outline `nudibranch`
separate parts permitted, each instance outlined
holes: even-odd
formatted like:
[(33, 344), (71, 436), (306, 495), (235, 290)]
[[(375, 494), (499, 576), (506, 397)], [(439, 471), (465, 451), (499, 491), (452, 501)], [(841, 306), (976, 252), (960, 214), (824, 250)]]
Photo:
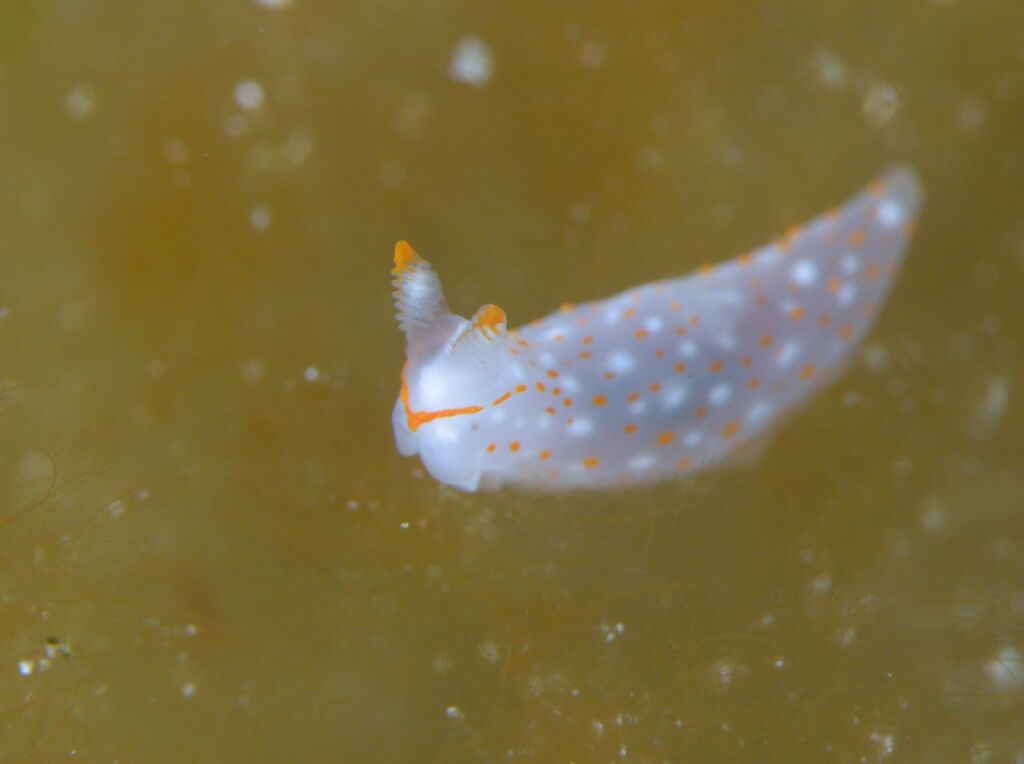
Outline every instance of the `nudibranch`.
[(468, 320), (449, 312), (437, 273), (405, 241), (395, 245), (393, 270), (397, 319), (406, 338), (406, 359), (392, 420), (398, 449), (405, 456), (418, 455), (433, 478), (467, 492), (509, 484), (545, 489), (610, 487), (652, 482), (723, 465), (757, 441), (781, 418), (838, 375), (878, 311), (894, 279), (921, 206), (921, 186), (911, 170), (895, 166), (842, 206), (789, 230), (776, 242), (694, 274), (635, 287), (608, 299), (569, 305), (518, 330), (509, 330), (503, 309), (485, 304)]

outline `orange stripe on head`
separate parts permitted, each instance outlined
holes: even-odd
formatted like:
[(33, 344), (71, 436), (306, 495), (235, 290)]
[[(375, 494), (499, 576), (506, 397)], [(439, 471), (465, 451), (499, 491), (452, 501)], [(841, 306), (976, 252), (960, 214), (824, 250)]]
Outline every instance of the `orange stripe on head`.
[(408, 389), (405, 377), (405, 368), (403, 367), (401, 378), (400, 398), (406, 417), (406, 423), (409, 430), (413, 433), (421, 426), (437, 419), (478, 413), (483, 409), (479, 406), (472, 406), (450, 409), (443, 409), (432, 411), (414, 411), (409, 404), (408, 395)]

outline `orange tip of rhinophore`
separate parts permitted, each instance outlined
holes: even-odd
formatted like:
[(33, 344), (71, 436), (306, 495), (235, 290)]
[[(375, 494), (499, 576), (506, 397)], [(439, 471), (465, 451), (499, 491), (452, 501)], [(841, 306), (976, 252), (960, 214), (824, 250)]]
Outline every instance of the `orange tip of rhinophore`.
[(394, 251), (394, 264), (393, 275), (398, 275), (412, 265), (420, 260), (414, 249), (404, 240), (400, 240), (395, 244)]
[(495, 334), (499, 333), (506, 321), (506, 315), (503, 309), (496, 305), (489, 304), (480, 308), (474, 318), (474, 324), (487, 338), (488, 332)]

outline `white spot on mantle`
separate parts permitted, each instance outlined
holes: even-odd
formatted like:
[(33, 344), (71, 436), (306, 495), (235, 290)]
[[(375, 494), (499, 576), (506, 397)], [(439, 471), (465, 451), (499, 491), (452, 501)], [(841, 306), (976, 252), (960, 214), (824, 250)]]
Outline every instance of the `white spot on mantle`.
[(808, 287), (815, 283), (818, 274), (816, 265), (812, 262), (808, 260), (801, 260), (795, 264), (791, 270), (791, 278), (794, 283), (801, 287)]
[(608, 357), (609, 368), (617, 374), (624, 374), (633, 370), (636, 366), (636, 362), (632, 355), (628, 353), (619, 351), (611, 353)]
[(905, 212), (903, 206), (897, 202), (891, 199), (886, 199), (878, 205), (877, 216), (878, 221), (883, 227), (892, 228), (897, 226), (902, 223), (905, 217)]

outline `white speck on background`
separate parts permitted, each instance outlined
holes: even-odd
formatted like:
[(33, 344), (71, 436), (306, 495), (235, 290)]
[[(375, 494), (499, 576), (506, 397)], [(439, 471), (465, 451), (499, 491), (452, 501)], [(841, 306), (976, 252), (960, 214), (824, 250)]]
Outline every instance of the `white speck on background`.
[(386, 188), (397, 188), (403, 185), (407, 176), (407, 172), (404, 165), (400, 162), (394, 159), (390, 159), (383, 162), (378, 169), (378, 178), (382, 186)]
[(964, 132), (972, 132), (977, 130), (985, 124), (989, 113), (989, 107), (986, 101), (976, 96), (970, 96), (963, 100), (958, 107), (956, 114), (956, 122), (959, 129)]
[(870, 740), (878, 746), (880, 757), (886, 757), (894, 753), (895, 749), (895, 742), (893, 734), (884, 734), (878, 731), (873, 731), (869, 737)]
[(257, 5), (276, 10), (282, 10), (292, 6), (294, 0), (253, 0)]
[(839, 54), (827, 49), (820, 49), (813, 55), (811, 66), (820, 83), (830, 90), (838, 91), (845, 88), (849, 80), (849, 71), (847, 65)]
[(253, 80), (241, 80), (235, 85), (234, 92), (234, 100), (239, 107), (247, 111), (255, 111), (261, 108), (264, 102), (265, 95), (264, 90), (261, 84)]
[(884, 347), (876, 343), (872, 343), (865, 346), (862, 352), (864, 362), (872, 371), (881, 372), (887, 368), (889, 359), (889, 353)]
[(598, 627), (606, 642), (613, 642), (618, 638), (624, 634), (625, 628), (624, 623), (618, 622), (614, 624), (601, 623)]
[(493, 75), (494, 65), (492, 53), (489, 46), (482, 40), (474, 36), (466, 36), (459, 40), (453, 53), (449, 67), (449, 77), (454, 81), (477, 87), (482, 87), (486, 85)]
[(993, 684), (1000, 690), (1024, 690), (1024, 655), (1014, 647), (1006, 647), (985, 664), (985, 673)]
[(249, 123), (245, 116), (238, 114), (231, 114), (224, 120), (224, 133), (230, 137), (237, 137), (245, 133), (249, 127)]
[(182, 697), (187, 700), (188, 700), (194, 697), (197, 691), (197, 684), (193, 681), (185, 681), (181, 688)]
[(258, 205), (251, 210), (249, 217), (250, 228), (256, 232), (263, 232), (267, 230), (273, 221), (273, 212), (270, 207), (263, 205)]
[(90, 86), (82, 84), (74, 87), (65, 94), (64, 102), (65, 110), (69, 117), (76, 121), (82, 121), (89, 118), (96, 110), (96, 96), (94, 91)]
[(29, 676), (35, 671), (35, 664), (33, 660), (25, 659), (18, 662), (18, 671), (21, 676)]
[(187, 145), (181, 139), (175, 138), (168, 138), (163, 145), (163, 153), (168, 162), (175, 164), (179, 164), (183, 163), (188, 159), (189, 153)]
[(581, 46), (580, 53), (580, 63), (587, 68), (593, 69), (597, 69), (603, 66), (608, 57), (608, 51), (606, 46), (596, 41), (587, 41)]
[(250, 385), (257, 385), (262, 382), (266, 373), (266, 362), (259, 359), (252, 359), (245, 361), (242, 365), (242, 375), (246, 383)]
[(591, 209), (586, 203), (574, 203), (570, 208), (570, 217), (574, 223), (581, 225), (587, 222), (591, 216)]
[(1004, 416), (1009, 406), (1010, 386), (1006, 377), (1001, 375), (994, 375), (989, 378), (985, 395), (975, 408), (975, 418), (971, 428), (972, 435), (977, 438), (988, 437), (993, 433)]
[(446, 715), (451, 719), (457, 720), (461, 720), (465, 718), (463, 713), (461, 709), (457, 706), (452, 705), (446, 708)]
[(862, 111), (869, 125), (879, 129), (889, 123), (902, 106), (902, 101), (897, 91), (890, 85), (883, 83), (876, 83), (867, 90), (864, 96), (862, 104)]
[(492, 663), (498, 663), (501, 658), (501, 650), (498, 644), (492, 640), (486, 640), (478, 646), (478, 655), (483, 659)]
[(310, 383), (316, 382), (320, 378), (320, 373), (317, 367), (311, 365), (306, 368), (303, 375), (305, 380)]
[(823, 574), (814, 578), (811, 582), (811, 589), (816, 593), (823, 594), (829, 591), (832, 585), (832, 580), (830, 576)]

